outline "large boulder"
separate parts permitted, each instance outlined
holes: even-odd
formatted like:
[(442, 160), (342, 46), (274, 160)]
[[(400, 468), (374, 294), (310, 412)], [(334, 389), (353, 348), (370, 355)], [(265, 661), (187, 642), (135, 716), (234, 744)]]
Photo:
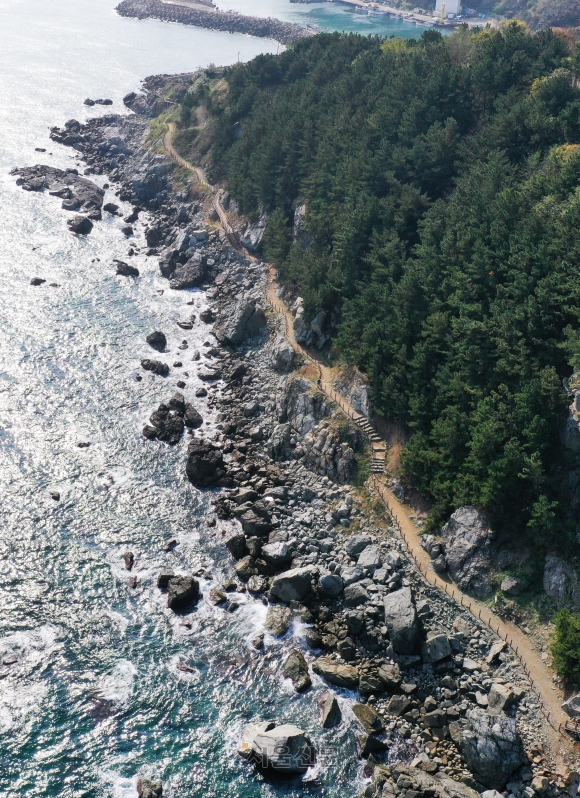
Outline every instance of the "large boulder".
[(198, 487), (208, 487), (218, 483), (225, 484), (226, 472), (222, 451), (208, 440), (193, 438), (189, 444), (186, 468), (186, 473), (190, 481)]
[(290, 610), (286, 606), (275, 604), (268, 607), (265, 625), (266, 629), (275, 637), (283, 637), (288, 631), (292, 625), (293, 618)]
[(284, 340), (280, 340), (274, 347), (272, 353), (272, 365), (275, 370), (286, 373), (291, 371), (293, 367), (295, 355), (294, 350), (289, 343)]
[(441, 535), (445, 541), (446, 562), (451, 576), (462, 590), (480, 598), (487, 598), (493, 591), (488, 579), (490, 564), (490, 541), (492, 534), (486, 515), (474, 506), (464, 506), (455, 511), (441, 530)]
[(263, 546), (261, 552), (263, 559), (277, 571), (285, 566), (291, 561), (292, 553), (286, 542), (278, 542), (270, 543)]
[(203, 425), (203, 419), (200, 414), (194, 406), (190, 403), (186, 403), (183, 417), (184, 423), (186, 427), (195, 429)]
[(238, 748), (239, 754), (263, 769), (271, 769), (288, 775), (293, 774), (304, 773), (315, 761), (315, 750), (311, 741), (303, 730), (291, 724), (286, 724), (278, 726), (271, 722), (250, 724), (244, 728)]
[(419, 636), (419, 624), (411, 590), (409, 587), (404, 587), (387, 595), (384, 600), (385, 620), (391, 643), (395, 651), (399, 654), (407, 655), (413, 653)]
[(491, 789), (503, 790), (508, 779), (526, 761), (521, 742), (516, 726), (516, 719), (502, 715), (492, 716), (482, 709), (475, 708), (468, 711), (465, 720), (450, 725), (450, 732), (464, 759), (468, 768), (480, 783)]
[(204, 281), (206, 274), (206, 267), (201, 256), (197, 253), (184, 264), (177, 266), (171, 275), (170, 280), (170, 288), (180, 290), (199, 286)]
[(357, 534), (350, 538), (345, 543), (345, 549), (350, 557), (358, 557), (362, 552), (366, 548), (372, 544), (372, 540), (370, 536), (363, 534)]
[(155, 438), (173, 445), (178, 444), (184, 430), (184, 422), (180, 413), (164, 404), (161, 404), (155, 412), (151, 415), (150, 419), (151, 427), (147, 428), (147, 437), (151, 438)]
[(358, 558), (357, 565), (362, 568), (367, 570), (373, 574), (382, 564), (382, 558), (378, 546), (374, 545), (369, 545), (361, 552)]
[(154, 349), (160, 352), (164, 351), (167, 345), (167, 341), (166, 337), (164, 333), (160, 331), (154, 331), (147, 336), (146, 340), (149, 345)]
[(327, 681), (337, 686), (351, 689), (355, 689), (358, 685), (359, 679), (359, 671), (357, 667), (341, 664), (327, 657), (321, 657), (314, 662), (312, 667), (313, 671), (324, 678)]
[(444, 633), (429, 632), (425, 643), (423, 647), (423, 660), (428, 663), (436, 663), (451, 656), (452, 652), (448, 637)]
[(272, 581), (270, 592), (272, 596), (287, 604), (293, 601), (301, 601), (311, 590), (311, 584), (313, 572), (311, 567), (301, 567), (286, 571), (275, 576)]
[(343, 592), (343, 583), (341, 577), (336, 574), (326, 573), (321, 575), (320, 575), (318, 583), (318, 593), (323, 598), (336, 598)]
[(377, 711), (367, 704), (357, 704), (359, 703), (353, 705), (352, 709), (353, 713), (365, 731), (369, 734), (379, 734), (384, 731), (384, 723), (382, 717)]
[(322, 728), (331, 728), (339, 724), (342, 719), (342, 714), (336, 696), (331, 692), (327, 692), (321, 696), (321, 700), (320, 703), (322, 712), (321, 721)]
[(283, 673), (284, 677), (291, 679), (295, 690), (298, 692), (305, 692), (312, 684), (308, 669), (308, 665), (301, 651), (295, 650), (290, 654), (285, 663), (283, 669)]
[(199, 597), (199, 584), (195, 578), (187, 576), (176, 576), (169, 579), (167, 584), (168, 598), (168, 607), (173, 610), (181, 609), (197, 601)]
[(157, 360), (149, 359), (144, 359), (141, 361), (141, 365), (144, 370), (150, 371), (155, 374), (166, 377), (169, 373), (169, 367), (167, 364)]
[(580, 717), (580, 694), (575, 694), (569, 698), (561, 705), (563, 710), (571, 717), (575, 719)]
[(93, 223), (88, 217), (81, 215), (77, 215), (67, 221), (67, 224), (71, 232), (80, 235), (87, 235), (93, 230)]
[(161, 798), (163, 791), (161, 781), (156, 781), (145, 778), (138, 778), (137, 791), (138, 798)]
[(248, 222), (240, 236), (240, 240), (244, 247), (251, 252), (256, 252), (260, 249), (263, 237), (267, 224), (269, 215), (266, 211), (262, 211), (258, 221), (254, 222)]
[(218, 319), (214, 327), (214, 333), (219, 342), (225, 345), (237, 346), (246, 338), (256, 334), (267, 323), (262, 309), (256, 306), (256, 300), (244, 297), (236, 302), (226, 305), (220, 312)]
[(489, 716), (498, 715), (512, 704), (515, 698), (515, 693), (509, 685), (498, 683), (493, 683), (488, 694), (488, 705), (487, 709)]

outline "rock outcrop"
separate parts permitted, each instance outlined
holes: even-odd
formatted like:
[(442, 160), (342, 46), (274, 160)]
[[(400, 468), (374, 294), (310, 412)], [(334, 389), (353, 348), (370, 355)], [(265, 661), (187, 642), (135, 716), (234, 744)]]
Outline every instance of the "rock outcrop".
[(186, 473), (190, 481), (198, 487), (206, 487), (218, 484), (228, 484), (226, 478), (226, 469), (221, 449), (208, 440), (193, 438), (188, 447), (188, 455), (186, 467)]
[(242, 343), (245, 338), (254, 336), (264, 327), (266, 322), (265, 315), (262, 309), (256, 305), (256, 300), (243, 298), (222, 308), (214, 327), (214, 334), (220, 343), (234, 347)]
[(450, 575), (462, 590), (479, 598), (486, 598), (493, 592), (488, 580), (490, 564), (490, 540), (492, 535), (487, 518), (483, 512), (472, 506), (466, 506), (455, 511), (441, 530), (441, 535), (445, 542), (445, 558)]
[(503, 790), (508, 779), (525, 761), (522, 745), (516, 726), (516, 720), (503, 714), (492, 716), (482, 709), (475, 708), (466, 712), (466, 718), (450, 726), (451, 734), (470, 770), (483, 785), (492, 789)]
[(546, 556), (543, 578), (543, 586), (546, 593), (557, 605), (570, 604), (576, 607), (580, 607), (580, 582), (576, 573), (571, 565), (555, 554), (551, 553)]
[(413, 653), (419, 637), (419, 624), (415, 606), (410, 588), (405, 587), (391, 593), (385, 597), (384, 603), (385, 621), (393, 649), (399, 654), (407, 655)]
[(293, 724), (286, 724), (277, 726), (272, 722), (248, 724), (244, 729), (238, 747), (238, 751), (241, 756), (263, 769), (269, 769), (289, 775), (304, 773), (309, 767), (315, 763), (316, 758), (314, 746), (304, 731)]

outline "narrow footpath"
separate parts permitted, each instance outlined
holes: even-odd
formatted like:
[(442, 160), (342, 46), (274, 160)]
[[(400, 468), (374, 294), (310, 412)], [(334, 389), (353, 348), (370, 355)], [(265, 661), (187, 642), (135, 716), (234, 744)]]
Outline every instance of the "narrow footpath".
[[(316, 355), (304, 349), (295, 338), (292, 313), (277, 295), (276, 272), (271, 267), (267, 298), (271, 305), (282, 317), (285, 337), (292, 347), (315, 366), (319, 375), (319, 387), (366, 435), (372, 447), (372, 475), (370, 481), (374, 489), (384, 502), (410, 554), (424, 578), (432, 585), (442, 590), (484, 623), (509, 645), (519, 659), (546, 718), (546, 731), (551, 730), (550, 738), (553, 756), (557, 759), (567, 758), (574, 750), (574, 742), (564, 730), (568, 717), (560, 707), (565, 697), (562, 691), (553, 681), (554, 673), (542, 659), (532, 640), (518, 626), (495, 615), (486, 604), (476, 601), (460, 591), (456, 585), (443, 579), (434, 572), (429, 555), (421, 546), (421, 536), (417, 527), (409, 517), (414, 511), (399, 501), (387, 484), (385, 466), (387, 446), (373, 428), (368, 420), (354, 409), (344, 396), (337, 393), (332, 387), (333, 375), (331, 370), (317, 359)], [(242, 249), (239, 238), (229, 223), (226, 212), (221, 203), (222, 190), (210, 185), (203, 171), (178, 155), (172, 144), (174, 125), (170, 124), (163, 143), (167, 153), (175, 161), (192, 172), (199, 183), (211, 191), (215, 208), (225, 233), (234, 247)]]

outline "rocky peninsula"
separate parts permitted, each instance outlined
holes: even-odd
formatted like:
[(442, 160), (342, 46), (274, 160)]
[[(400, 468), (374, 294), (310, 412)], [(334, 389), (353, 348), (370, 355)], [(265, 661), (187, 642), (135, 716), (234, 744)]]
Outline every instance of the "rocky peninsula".
[[(360, 432), (318, 388), (309, 367), (284, 339), (283, 326), (267, 302), (268, 268), (262, 261), (232, 247), (215, 222), (208, 199), (194, 192), (194, 185), (173, 189), (171, 161), (144, 146), (154, 98), (132, 96), (126, 101), (141, 112), (129, 116), (107, 115), (80, 125), (73, 120), (51, 134), (54, 140), (75, 148), (87, 162), (84, 177), (40, 167), (15, 171), (24, 190), (47, 191), (69, 202), (63, 210), (80, 211), (97, 224), (101, 209), (97, 187), (90, 189), (90, 175), (104, 175), (116, 185), (119, 199), (134, 205), (126, 223), (131, 246), (156, 259), (168, 290), (202, 289), (203, 309), (179, 323), (185, 337), (175, 353), (167, 344), (167, 330), (143, 331), (152, 354), (141, 366), (158, 381), (161, 402), (142, 431), (150, 446), (177, 445), (186, 435), (188, 452), (183, 472), (198, 489), (213, 491), (213, 512), (200, 523), (201, 535), (229, 552), (232, 573), (220, 583), (209, 573), (169, 568), (157, 576), (158, 590), (166, 592), (169, 609), (186, 613), (206, 599), (226, 614), (238, 611), (241, 594), (267, 608), (264, 630), (253, 639), (253, 656), (258, 657), (277, 639), (290, 638), (297, 623), (305, 630), (289, 654), (279, 661), (273, 678), (290, 681), (298, 700), (318, 705), (321, 729), (347, 723), (356, 733), (366, 798), (479, 798), (499, 798), (499, 790), (517, 798), (576, 795), (580, 773), (557, 771), (547, 741), (545, 722), (517, 657), (485, 625), (425, 581), (416, 568), (371, 485), (353, 485), (358, 461), (364, 463), (365, 442)], [(271, 708), (243, 729), (238, 753), (260, 769), (299, 775), (318, 760), (310, 730), (298, 728), (289, 716), (270, 721)], [(191, 392), (183, 367), (185, 357), (206, 387)], [(200, 351), (190, 350), (186, 331), (198, 327), (206, 339)], [(162, 785), (147, 781), (142, 794), (161, 796)], [(126, 1), (123, 8), (155, 8), (164, 4)], [(131, 571), (134, 556), (127, 551), (124, 565)], [(461, 535), (460, 517), (454, 521), (453, 535)], [(211, 434), (204, 429), (210, 415), (215, 427)], [(199, 587), (203, 580), (210, 587), (205, 599)], [(118, 208), (104, 206), (105, 213), (118, 214)]]
[(158, 0), (122, 0), (116, 10), (122, 16), (141, 19), (152, 18), (215, 30), (233, 33), (241, 33), (263, 38), (269, 38), (285, 44), (313, 35), (313, 32), (294, 24), (281, 21), (274, 18), (264, 18), (248, 16), (205, 7), (162, 2)]

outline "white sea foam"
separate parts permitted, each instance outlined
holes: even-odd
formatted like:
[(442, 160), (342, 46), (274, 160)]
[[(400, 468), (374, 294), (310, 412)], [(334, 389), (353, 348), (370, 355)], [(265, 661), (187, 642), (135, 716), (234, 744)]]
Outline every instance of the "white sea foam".
[(137, 798), (137, 786), (138, 776), (128, 777), (124, 777), (110, 770), (106, 770), (99, 774), (102, 782), (106, 785), (107, 793), (112, 798)]
[(99, 680), (98, 686), (96, 691), (99, 697), (105, 700), (113, 702), (117, 704), (126, 704), (130, 699), (133, 693), (135, 676), (137, 675), (137, 670), (129, 660), (121, 659), (115, 665), (110, 673), (102, 676)]

